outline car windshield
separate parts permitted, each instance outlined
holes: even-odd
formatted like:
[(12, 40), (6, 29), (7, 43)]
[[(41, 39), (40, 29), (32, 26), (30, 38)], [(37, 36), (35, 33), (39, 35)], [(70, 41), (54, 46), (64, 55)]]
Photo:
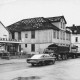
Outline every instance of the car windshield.
[(37, 55), (35, 55), (30, 58), (32, 59), (38, 59), (42, 57), (44, 55), (39, 54)]

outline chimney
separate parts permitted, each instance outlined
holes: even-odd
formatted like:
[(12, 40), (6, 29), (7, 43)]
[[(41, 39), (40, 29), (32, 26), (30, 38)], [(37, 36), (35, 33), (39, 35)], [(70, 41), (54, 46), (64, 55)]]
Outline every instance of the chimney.
[(75, 27), (75, 24), (71, 25), (74, 27)]

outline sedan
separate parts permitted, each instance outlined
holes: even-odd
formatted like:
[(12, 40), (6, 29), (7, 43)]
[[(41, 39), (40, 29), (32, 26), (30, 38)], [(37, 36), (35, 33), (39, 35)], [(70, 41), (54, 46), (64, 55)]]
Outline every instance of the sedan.
[(27, 59), (27, 63), (29, 63), (33, 65), (31, 66), (37, 65), (41, 65), (50, 64), (54, 64), (55, 62), (55, 57), (53, 55), (53, 57), (48, 54), (37, 54), (33, 56), (32, 57)]

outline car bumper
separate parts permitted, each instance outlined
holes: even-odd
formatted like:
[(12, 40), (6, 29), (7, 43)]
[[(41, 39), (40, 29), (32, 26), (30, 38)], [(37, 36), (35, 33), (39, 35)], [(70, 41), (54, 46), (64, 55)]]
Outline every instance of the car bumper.
[(27, 63), (32, 63), (36, 64), (40, 62), (37, 60), (38, 61), (32, 60), (27, 60)]

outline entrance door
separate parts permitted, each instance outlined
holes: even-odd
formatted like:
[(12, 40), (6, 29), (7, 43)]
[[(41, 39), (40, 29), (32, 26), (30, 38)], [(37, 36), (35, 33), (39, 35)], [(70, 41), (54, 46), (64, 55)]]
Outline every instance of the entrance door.
[(31, 51), (34, 52), (35, 52), (35, 44), (31, 44)]

